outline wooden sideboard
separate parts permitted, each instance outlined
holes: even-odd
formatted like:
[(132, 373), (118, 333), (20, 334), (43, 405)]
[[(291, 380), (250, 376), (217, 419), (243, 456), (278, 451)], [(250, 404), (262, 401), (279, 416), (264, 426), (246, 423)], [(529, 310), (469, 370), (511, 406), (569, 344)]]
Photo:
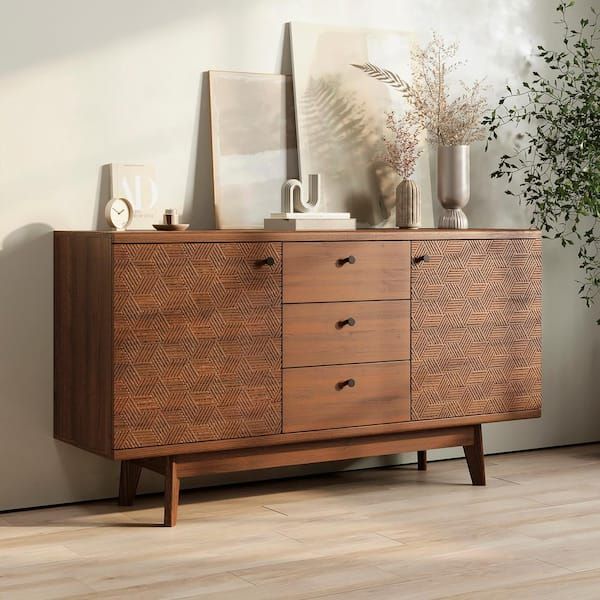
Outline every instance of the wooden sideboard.
[(481, 423), (537, 417), (541, 415), (541, 234), (531, 230), (377, 230), (349, 232), (276, 233), (260, 231), (132, 232), (55, 232), (55, 390), (54, 437), (121, 463), (120, 503), (132, 504), (142, 467), (165, 475), (165, 525), (175, 525), (180, 479), (206, 473), (219, 473), (419, 451), (419, 469), (426, 469), (426, 449), (463, 445), (473, 484), (485, 485)]

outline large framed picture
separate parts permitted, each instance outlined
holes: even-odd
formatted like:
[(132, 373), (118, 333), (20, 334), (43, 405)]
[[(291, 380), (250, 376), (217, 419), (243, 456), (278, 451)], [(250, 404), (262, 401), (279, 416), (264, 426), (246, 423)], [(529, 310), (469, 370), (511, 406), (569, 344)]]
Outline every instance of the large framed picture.
[(242, 229), (263, 228), (263, 218), (281, 210), (281, 186), (288, 179), (298, 177), (297, 153), (292, 80), (290, 76), (281, 75), (210, 71), (209, 77), (215, 218), (217, 227), (223, 229)]
[[(407, 107), (404, 97), (352, 66), (369, 62), (398, 73), (410, 82), (410, 53), (413, 40), (412, 34), (404, 32), (341, 27), (293, 22), (290, 27), (300, 175), (304, 179), (311, 173), (321, 173), (323, 182), (324, 210), (334, 212), (350, 212), (362, 227), (383, 227), (395, 225), (396, 188), (401, 178), (382, 160), (384, 136), (386, 132), (386, 113), (392, 111), (401, 116)], [(420, 143), (422, 151), (413, 176), (422, 193), (422, 224), (426, 227), (434, 225), (431, 197), (431, 183), (427, 145), (424, 136)]]

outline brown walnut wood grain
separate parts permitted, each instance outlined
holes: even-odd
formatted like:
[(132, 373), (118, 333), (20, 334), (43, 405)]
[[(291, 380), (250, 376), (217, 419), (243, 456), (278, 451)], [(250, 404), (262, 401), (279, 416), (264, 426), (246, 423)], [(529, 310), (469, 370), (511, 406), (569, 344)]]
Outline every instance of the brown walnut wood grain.
[(537, 418), (541, 417), (541, 409), (527, 411), (516, 411), (507, 413), (478, 415), (424, 421), (408, 421), (397, 423), (357, 426), (334, 429), (285, 433), (281, 434), (193, 443), (115, 450), (112, 457), (119, 460), (130, 459), (144, 459), (150, 457), (161, 457), (179, 454), (218, 451), (267, 446), (282, 446), (292, 443), (319, 441), (327, 439), (347, 439), (394, 433), (404, 433), (430, 429), (466, 426), (477, 424)]
[[(410, 304), (407, 300), (292, 304), (283, 306), (283, 367), (292, 367), (399, 360), (406, 360), (410, 358)], [(355, 325), (342, 325), (343, 321), (350, 318), (354, 319)]]
[(236, 451), (197, 454), (176, 456), (174, 460), (178, 466), (179, 477), (192, 477), (207, 473), (221, 473), (304, 464), (351, 459), (362, 457), (390, 455), (395, 453), (413, 451), (424, 445), (430, 448), (441, 448), (459, 446), (472, 446), (474, 442), (473, 427), (460, 427), (456, 428), (361, 438), (346, 440), (327, 440), (319, 443), (293, 444), (278, 448), (269, 447)]
[(176, 525), (179, 501), (180, 485), (180, 479), (182, 475), (179, 471), (179, 466), (174, 457), (168, 457), (166, 460), (165, 487), (164, 526), (172, 527)]
[(412, 242), (412, 257), (429, 256), (430, 261), (413, 264), (411, 291), (412, 421), (537, 409), (541, 408), (541, 242), (537, 240), (451, 240)]
[(141, 473), (142, 466), (132, 461), (121, 461), (119, 493), (119, 506), (131, 506), (134, 500)]
[[(285, 369), (283, 375), (284, 404), (283, 409), (283, 433), (319, 429), (332, 429), (352, 426), (405, 421), (410, 418), (410, 367), (408, 361)], [(354, 380), (355, 386), (342, 385), (350, 379)]]
[[(114, 330), (114, 363), (115, 449), (281, 433), (281, 246), (276, 243), (263, 244), (215, 244), (121, 245), (115, 247), (113, 312)], [(273, 267), (259, 262), (269, 257), (275, 259)]]
[(484, 456), (484, 451), (481, 425), (475, 425), (473, 429), (473, 440), (472, 444), (463, 445), (463, 447), (469, 471), (473, 485), (482, 486), (486, 485), (485, 467)]
[(88, 232), (77, 236), (57, 235), (54, 239), (54, 434), (56, 438), (92, 452), (106, 456), (112, 454), (113, 445), (112, 378), (112, 330), (111, 326), (112, 272), (111, 262), (112, 246), (110, 237), (99, 233)]
[[(355, 458), (418, 450), (419, 469), (426, 468), (426, 448), (463, 445), (473, 484), (485, 484), (481, 423), (539, 416), (541, 409), (541, 253), (539, 232), (516, 230), (365, 230), (354, 232), (309, 232), (298, 234), (259, 231), (145, 232), (59, 232), (55, 233), (55, 437), (91, 451), (123, 460), (120, 502), (131, 503), (142, 466), (165, 476), (165, 526), (176, 524), (180, 479), (194, 475)], [(355, 379), (356, 387), (332, 390), (331, 375)], [(340, 264), (336, 261), (352, 254), (355, 264)], [(355, 327), (337, 325), (352, 316)], [(272, 267), (262, 262), (268, 256), (275, 258)], [(427, 254), (429, 261), (410, 261)]]
[[(410, 247), (408, 242), (379, 242), (375, 241), (367, 244), (358, 244), (351, 242), (331, 242), (327, 243), (313, 242), (286, 243), (284, 247), (283, 298), (285, 303), (308, 302), (326, 302), (372, 300), (401, 299), (410, 297), (410, 263), (409, 259)], [(341, 262), (351, 257), (355, 263)]]
[[(471, 229), (463, 230), (423, 229), (413, 230), (389, 228), (373, 228), (354, 231), (275, 232), (260, 230), (190, 230), (182, 232), (161, 232), (153, 230), (116, 232), (114, 231), (92, 232), (109, 238), (115, 243), (181, 243), (188, 242), (197, 243), (220, 242), (281, 242), (386, 241), (481, 239), (541, 239), (540, 230), (518, 229)], [(54, 235), (71, 237), (89, 234), (90, 232), (74, 231), (57, 231)]]

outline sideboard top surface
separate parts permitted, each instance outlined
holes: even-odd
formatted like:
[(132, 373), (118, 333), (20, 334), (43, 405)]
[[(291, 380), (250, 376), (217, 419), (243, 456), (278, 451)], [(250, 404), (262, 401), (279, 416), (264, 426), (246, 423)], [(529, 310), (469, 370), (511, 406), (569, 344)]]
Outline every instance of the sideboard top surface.
[(113, 231), (55, 231), (58, 236), (71, 236), (88, 235), (110, 237), (113, 243), (172, 243), (195, 242), (256, 242), (323, 241), (397, 241), (451, 239), (540, 239), (541, 231), (533, 229), (470, 229), (460, 230), (438, 229), (420, 229), (374, 228), (351, 231), (276, 232), (261, 230), (196, 230), (181, 232), (163, 232), (147, 230), (117, 232)]

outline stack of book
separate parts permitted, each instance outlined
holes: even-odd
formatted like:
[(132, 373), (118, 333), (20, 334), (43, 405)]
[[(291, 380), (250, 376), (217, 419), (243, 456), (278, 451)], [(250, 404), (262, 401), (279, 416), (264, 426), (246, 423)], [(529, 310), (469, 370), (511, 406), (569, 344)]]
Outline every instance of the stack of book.
[(328, 230), (356, 230), (356, 218), (351, 218), (350, 213), (326, 213), (316, 212), (298, 213), (294, 212), (292, 213), (271, 213), (271, 218), (264, 218), (264, 229), (274, 231), (305, 231)]

